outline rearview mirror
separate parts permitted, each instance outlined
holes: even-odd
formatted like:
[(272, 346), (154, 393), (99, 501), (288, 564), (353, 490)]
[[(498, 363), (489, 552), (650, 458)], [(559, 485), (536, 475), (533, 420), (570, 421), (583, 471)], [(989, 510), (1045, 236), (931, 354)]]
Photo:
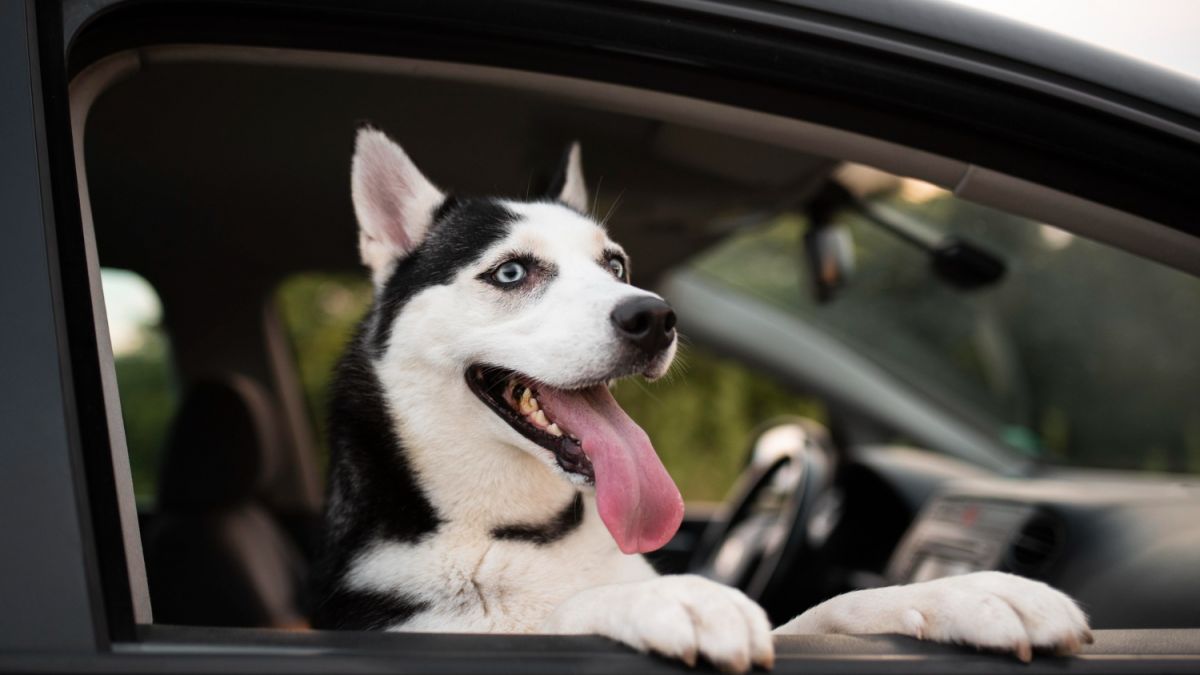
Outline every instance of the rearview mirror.
[(805, 252), (818, 303), (829, 302), (838, 290), (849, 282), (854, 266), (854, 247), (849, 228), (836, 222), (839, 214), (845, 212), (853, 213), (929, 256), (931, 268), (938, 279), (961, 290), (970, 290), (990, 286), (1004, 278), (1007, 266), (1003, 258), (980, 245), (958, 236), (946, 235), (915, 217), (884, 203), (870, 203), (859, 200), (845, 186), (830, 180), (819, 189), (807, 205), (809, 228), (804, 237)]
[(836, 292), (848, 283), (853, 273), (855, 263), (853, 241), (850, 231), (845, 225), (831, 224), (818, 225), (814, 223), (804, 235), (804, 243), (810, 277), (818, 302), (825, 303), (832, 299)]

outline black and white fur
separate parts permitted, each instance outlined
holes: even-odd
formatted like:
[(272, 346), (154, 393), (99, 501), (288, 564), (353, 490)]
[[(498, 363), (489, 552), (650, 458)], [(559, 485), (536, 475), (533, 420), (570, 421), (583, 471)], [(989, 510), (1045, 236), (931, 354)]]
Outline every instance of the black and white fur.
[[(640, 555), (623, 555), (597, 515), (594, 496), (582, 478), (564, 471), (547, 452), (493, 414), (465, 384), (464, 369), (473, 362), (495, 363), (559, 387), (624, 374), (609, 317), (615, 304), (634, 296), (657, 297), (618, 278), (602, 263), (608, 254), (625, 255), (589, 213), (578, 147), (570, 149), (555, 198), (539, 201), (447, 197), (422, 175), (401, 148), (376, 129), (359, 132), (352, 168), (353, 203), (360, 228), (360, 252), (375, 285), (375, 301), (338, 366), (330, 410), (332, 453), (325, 554), (319, 568), (315, 628), (467, 632), (594, 633), (694, 664), (698, 656), (736, 672), (773, 663), (772, 629), (760, 608), (738, 591), (695, 576), (659, 576)], [(997, 573), (981, 573), (919, 584), (852, 593), (830, 600), (778, 628), (777, 632), (895, 633), (1011, 651), (1027, 659), (1033, 646), (1072, 652), (1090, 637), (1084, 615), (1069, 598), (1040, 583)], [(485, 276), (514, 251), (540, 260), (542, 277), (520, 294), (499, 290)], [(638, 371), (652, 378), (666, 373), (675, 349), (674, 342), (650, 363), (639, 363)]]

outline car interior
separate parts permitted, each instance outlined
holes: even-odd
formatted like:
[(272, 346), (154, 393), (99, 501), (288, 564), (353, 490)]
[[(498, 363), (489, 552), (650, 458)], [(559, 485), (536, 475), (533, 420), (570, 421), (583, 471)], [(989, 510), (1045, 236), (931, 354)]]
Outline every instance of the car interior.
[[(159, 298), (177, 396), (156, 462), (156, 499), (146, 503), (122, 494), (132, 585), (145, 587), (142, 623), (306, 629), (306, 573), (320, 535), (324, 471), (320, 415), (305, 397), (300, 364), (276, 299), (280, 285), (297, 274), (318, 273), (362, 277), (348, 179), (354, 132), (366, 123), (389, 132), (436, 184), (459, 194), (539, 195), (566, 144), (579, 139), (597, 214), (632, 256), (634, 284), (659, 291), (674, 307), (689, 342), (821, 404), (826, 416), (765, 417), (740, 447), (745, 467), (720, 505), (690, 503), (683, 529), (652, 561), (663, 571), (700, 573), (744, 589), (779, 623), (838, 592), (983, 570), (1004, 570), (1044, 581), (1078, 598), (1097, 628), (1200, 628), (1200, 483), (1189, 476), (1200, 460), (1165, 458), (1158, 473), (1060, 466), (1036, 456), (1036, 442), (985, 415), (915, 355), (868, 318), (886, 311), (868, 303), (860, 313), (823, 324), (820, 307), (849, 307), (853, 284), (901, 284), (909, 277), (876, 275), (866, 242), (878, 241), (945, 294), (967, 294), (1022, 278), (1034, 265), (1004, 254), (986, 235), (991, 221), (952, 239), (876, 195), (926, 191), (979, 206), (1073, 237), (1161, 270), (1184, 287), (1174, 308), (1199, 303), (1196, 244), (1177, 232), (1068, 195), (960, 162), (818, 124), (621, 86), (489, 67), (385, 57), (232, 46), (164, 45), (117, 53), (85, 69), (70, 85), (84, 212), (94, 231), (98, 268), (130, 271), (147, 281)], [(750, 295), (737, 256), (775, 235), (795, 245), (755, 272), (803, 301)], [(1175, 400), (1200, 437), (1197, 394), (1184, 387)], [(112, 387), (109, 395), (128, 406), (129, 392)], [(116, 453), (114, 462), (128, 475), (130, 457)], [(847, 211), (857, 214), (854, 228), (843, 227)], [(935, 312), (931, 324), (953, 323)]]

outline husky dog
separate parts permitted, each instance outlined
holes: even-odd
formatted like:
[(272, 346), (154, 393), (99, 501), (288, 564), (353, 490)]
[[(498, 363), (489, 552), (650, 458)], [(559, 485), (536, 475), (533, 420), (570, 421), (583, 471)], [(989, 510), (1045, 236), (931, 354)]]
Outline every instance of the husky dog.
[[(609, 392), (609, 383), (628, 376), (661, 377), (676, 352), (675, 315), (659, 296), (631, 285), (627, 254), (589, 214), (578, 145), (571, 146), (550, 199), (531, 201), (462, 198), (444, 194), (425, 178), (401, 148), (376, 129), (364, 128), (358, 134), (352, 166), (352, 198), (359, 226), (359, 252), (374, 281), (374, 303), (337, 368), (330, 421), (333, 456), (328, 496), (326, 551), (319, 569), (315, 627), (417, 631), (598, 634), (692, 664), (701, 657), (729, 671), (773, 664), (772, 630), (763, 611), (739, 591), (696, 576), (659, 576), (639, 554), (664, 546), (682, 522), (684, 502), (643, 431), (623, 412)], [(856, 592), (831, 599), (777, 629), (783, 632), (894, 633), (1015, 652), (1026, 660), (1034, 647), (1073, 652), (1090, 637), (1085, 616), (1068, 597), (1042, 584), (1000, 573), (980, 573), (912, 585)]]

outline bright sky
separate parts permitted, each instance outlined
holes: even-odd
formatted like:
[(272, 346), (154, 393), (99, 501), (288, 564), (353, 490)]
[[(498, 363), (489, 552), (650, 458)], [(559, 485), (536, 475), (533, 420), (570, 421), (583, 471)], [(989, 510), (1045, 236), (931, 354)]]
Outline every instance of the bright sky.
[(158, 323), (161, 318), (162, 308), (156, 292), (142, 277), (127, 271), (104, 268), (101, 272), (102, 282), (114, 355), (119, 356), (136, 351), (144, 342), (144, 328)]
[(1177, 71), (1200, 80), (1200, 0), (945, 0), (1028, 23)]

